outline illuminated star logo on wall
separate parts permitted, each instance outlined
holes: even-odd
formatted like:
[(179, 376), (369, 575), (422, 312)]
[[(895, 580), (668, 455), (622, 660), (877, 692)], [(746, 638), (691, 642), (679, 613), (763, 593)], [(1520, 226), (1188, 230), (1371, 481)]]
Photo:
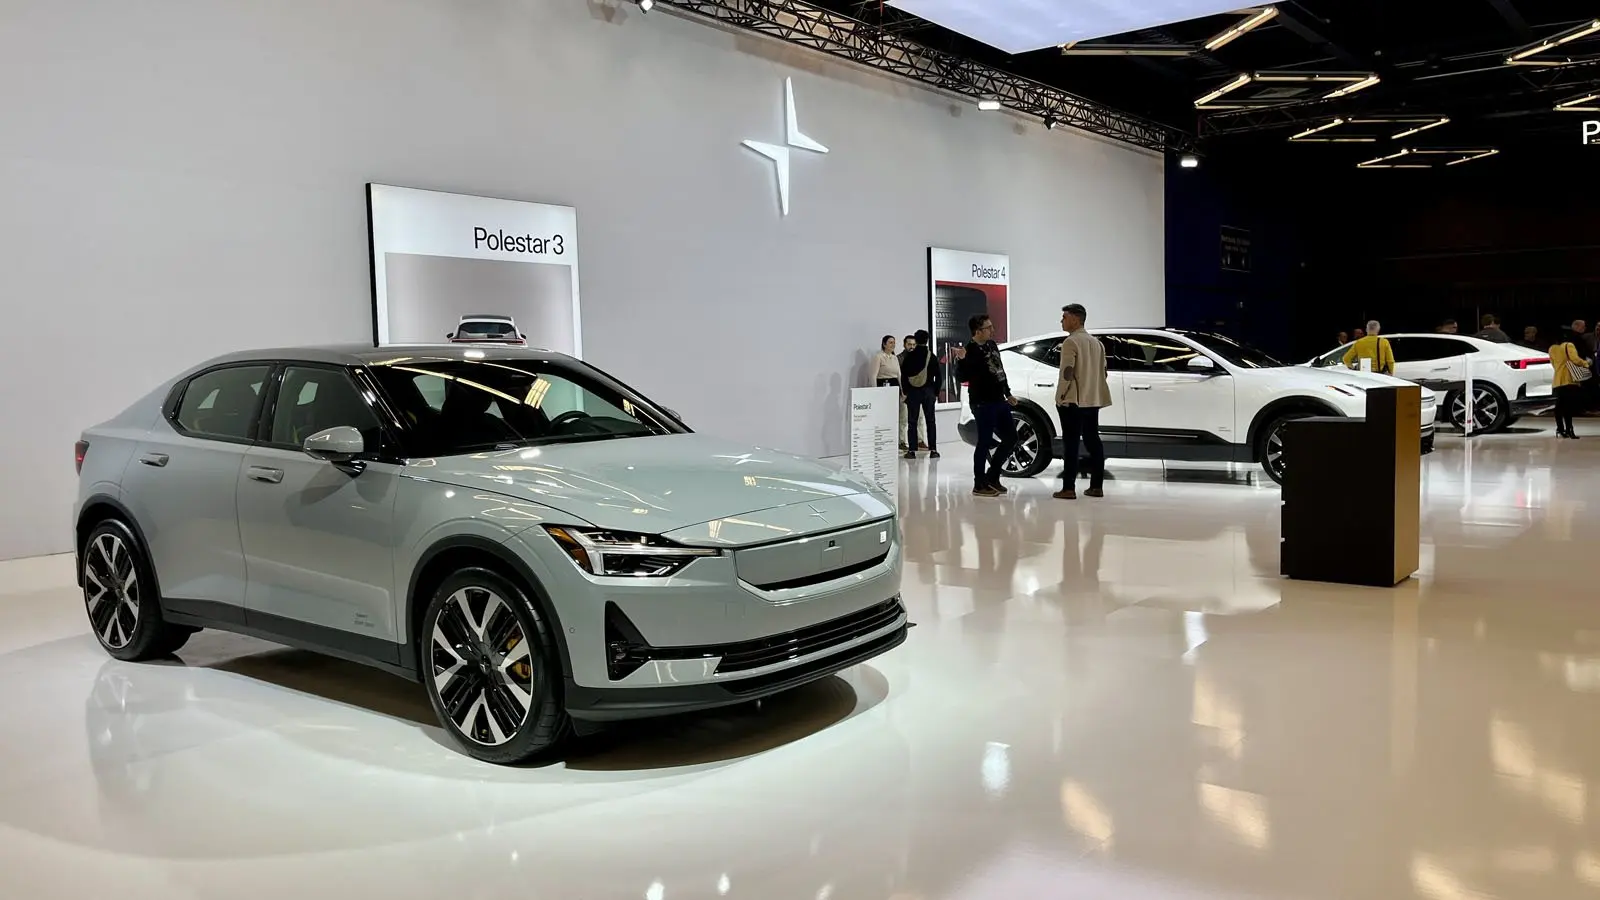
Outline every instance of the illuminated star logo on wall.
[(829, 153), (828, 148), (801, 132), (799, 127), (791, 77), (785, 79), (786, 125), (786, 145), (780, 145), (751, 140), (742, 141), (744, 146), (774, 162), (778, 184), (781, 212), (785, 216), (789, 213), (790, 199), (790, 157), (791, 147), (824, 154)]

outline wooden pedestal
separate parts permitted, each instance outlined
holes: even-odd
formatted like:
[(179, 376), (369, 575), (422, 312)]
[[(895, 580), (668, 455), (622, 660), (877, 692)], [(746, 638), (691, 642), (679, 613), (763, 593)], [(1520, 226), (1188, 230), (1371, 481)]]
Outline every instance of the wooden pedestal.
[(1282, 509), (1282, 575), (1295, 579), (1391, 587), (1414, 575), (1419, 565), (1421, 449), (1420, 444), (1420, 387), (1410, 386), (1368, 390), (1366, 419), (1319, 417), (1296, 420), (1286, 425), (1284, 441), (1286, 468)]

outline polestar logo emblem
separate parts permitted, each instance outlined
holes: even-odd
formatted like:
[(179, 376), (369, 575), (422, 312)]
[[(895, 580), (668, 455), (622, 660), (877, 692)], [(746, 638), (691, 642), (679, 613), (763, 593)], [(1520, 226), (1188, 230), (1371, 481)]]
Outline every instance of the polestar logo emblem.
[(811, 517), (821, 519), (826, 521), (827, 515), (812, 505), (808, 505), (808, 507), (811, 511)]
[(775, 166), (779, 193), (781, 213), (785, 216), (789, 213), (790, 199), (790, 148), (797, 148), (824, 154), (829, 153), (828, 148), (799, 131), (796, 107), (791, 77), (785, 79), (786, 126), (785, 145), (781, 145), (751, 140), (742, 141), (744, 146), (771, 160)]

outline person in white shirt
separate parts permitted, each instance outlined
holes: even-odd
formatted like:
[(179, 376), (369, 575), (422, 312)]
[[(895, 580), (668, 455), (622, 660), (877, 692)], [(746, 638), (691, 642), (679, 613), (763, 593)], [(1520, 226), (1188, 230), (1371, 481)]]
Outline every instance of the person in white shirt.
[[(874, 384), (878, 387), (901, 387), (901, 364), (896, 352), (896, 338), (892, 335), (884, 335), (880, 342), (880, 351), (875, 358), (873, 367), (874, 375)], [(907, 446), (904, 440), (907, 421), (907, 414), (902, 391), (899, 407), (899, 422), (898, 431), (901, 436), (900, 449), (905, 452)]]
[(1054, 499), (1077, 500), (1075, 486), (1079, 469), (1079, 441), (1090, 453), (1090, 488), (1084, 493), (1089, 497), (1102, 498), (1106, 454), (1099, 432), (1099, 410), (1112, 405), (1106, 370), (1104, 345), (1085, 328), (1086, 308), (1079, 304), (1071, 304), (1063, 308), (1061, 328), (1069, 334), (1060, 347), (1060, 363), (1056, 399), (1063, 443), (1062, 489), (1053, 495)]

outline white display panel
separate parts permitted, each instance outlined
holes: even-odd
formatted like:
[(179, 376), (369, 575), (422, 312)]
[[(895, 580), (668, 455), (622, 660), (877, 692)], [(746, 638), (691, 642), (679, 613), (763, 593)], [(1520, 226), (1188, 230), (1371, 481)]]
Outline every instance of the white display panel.
[(367, 185), (371, 240), (375, 342), (379, 345), (444, 343), (465, 317), (485, 315), (510, 317), (529, 345), (581, 357), (582, 337), (579, 301), (576, 214), (575, 208), (382, 185)]
[(850, 469), (873, 480), (898, 501), (899, 456), (898, 451), (900, 397), (898, 389), (893, 387), (853, 388), (850, 394), (849, 440), (849, 465)]
[(1015, 54), (1077, 41), (1089, 40), (1232, 11), (1251, 4), (1235, 0), (890, 0), (890, 5), (997, 48)]

